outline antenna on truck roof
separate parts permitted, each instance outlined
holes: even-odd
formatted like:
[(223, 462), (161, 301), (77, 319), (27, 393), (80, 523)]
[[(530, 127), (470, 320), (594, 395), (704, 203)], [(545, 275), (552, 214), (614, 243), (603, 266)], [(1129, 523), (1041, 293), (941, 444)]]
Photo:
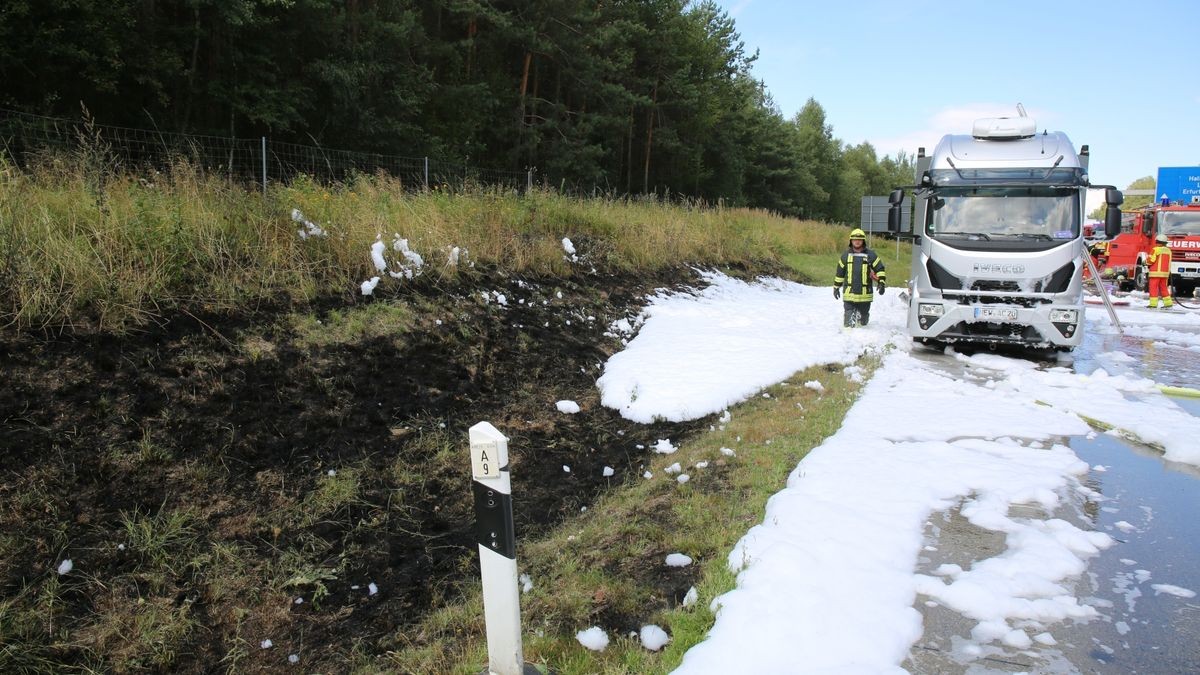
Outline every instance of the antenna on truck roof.
[(1016, 107), (1020, 117), (1024, 118), (1028, 117), (1028, 116), (1024, 107), (1019, 101)]

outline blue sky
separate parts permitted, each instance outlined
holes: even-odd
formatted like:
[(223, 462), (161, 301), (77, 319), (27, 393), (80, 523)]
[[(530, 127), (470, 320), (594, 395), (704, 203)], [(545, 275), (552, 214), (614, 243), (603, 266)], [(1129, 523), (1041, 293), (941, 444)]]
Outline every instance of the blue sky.
[(880, 156), (932, 148), (945, 133), (968, 133), (976, 117), (1014, 116), (1019, 102), (1042, 129), (1066, 132), (1077, 148), (1084, 143), (1091, 147), (1090, 175), (1094, 184), (1108, 183), (1123, 188), (1138, 177), (1156, 176), (1158, 167), (1200, 166), (1200, 3), (1195, 0), (1127, 2), (1066, 0), (1010, 0), (939, 2), (916, 0), (813, 2), (779, 0), (717, 0), (735, 22), (748, 53), (760, 52), (752, 73), (764, 83), (785, 116), (791, 118), (811, 97), (823, 106), (835, 137), (850, 145), (868, 140)]

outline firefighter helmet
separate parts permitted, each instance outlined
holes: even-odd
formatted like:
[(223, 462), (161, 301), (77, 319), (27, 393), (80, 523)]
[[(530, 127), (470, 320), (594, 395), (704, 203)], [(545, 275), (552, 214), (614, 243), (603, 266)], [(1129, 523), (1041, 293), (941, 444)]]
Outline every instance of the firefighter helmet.
[(1156, 238), (1156, 242), (1164, 245), (1168, 243), (1168, 239), (1167, 235), (1163, 233), (1159, 233)]
[(866, 234), (863, 230), (859, 228), (855, 228), (850, 232), (849, 239), (852, 241), (856, 239), (862, 240), (865, 242), (866, 238)]

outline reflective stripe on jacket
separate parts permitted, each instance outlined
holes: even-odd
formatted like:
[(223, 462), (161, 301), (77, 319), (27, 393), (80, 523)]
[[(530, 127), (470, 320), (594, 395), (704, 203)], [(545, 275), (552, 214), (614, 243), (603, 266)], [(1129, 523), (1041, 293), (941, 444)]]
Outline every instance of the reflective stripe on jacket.
[(835, 286), (847, 288), (842, 296), (844, 301), (855, 302), (869, 302), (873, 300), (873, 282), (877, 280), (886, 280), (886, 274), (883, 262), (874, 251), (864, 247), (859, 253), (848, 247), (839, 258), (834, 280)]
[(1162, 278), (1168, 277), (1170, 272), (1171, 252), (1167, 246), (1160, 245), (1153, 248), (1147, 259), (1149, 267), (1149, 276), (1153, 278), (1157, 277)]

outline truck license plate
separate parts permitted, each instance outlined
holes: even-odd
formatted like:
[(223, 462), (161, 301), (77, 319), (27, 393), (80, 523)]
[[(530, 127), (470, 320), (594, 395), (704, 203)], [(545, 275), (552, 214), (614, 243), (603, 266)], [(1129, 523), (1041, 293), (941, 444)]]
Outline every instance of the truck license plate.
[(991, 321), (1015, 321), (1017, 318), (1017, 310), (1009, 308), (999, 308), (977, 307), (974, 311), (974, 315), (976, 319)]

